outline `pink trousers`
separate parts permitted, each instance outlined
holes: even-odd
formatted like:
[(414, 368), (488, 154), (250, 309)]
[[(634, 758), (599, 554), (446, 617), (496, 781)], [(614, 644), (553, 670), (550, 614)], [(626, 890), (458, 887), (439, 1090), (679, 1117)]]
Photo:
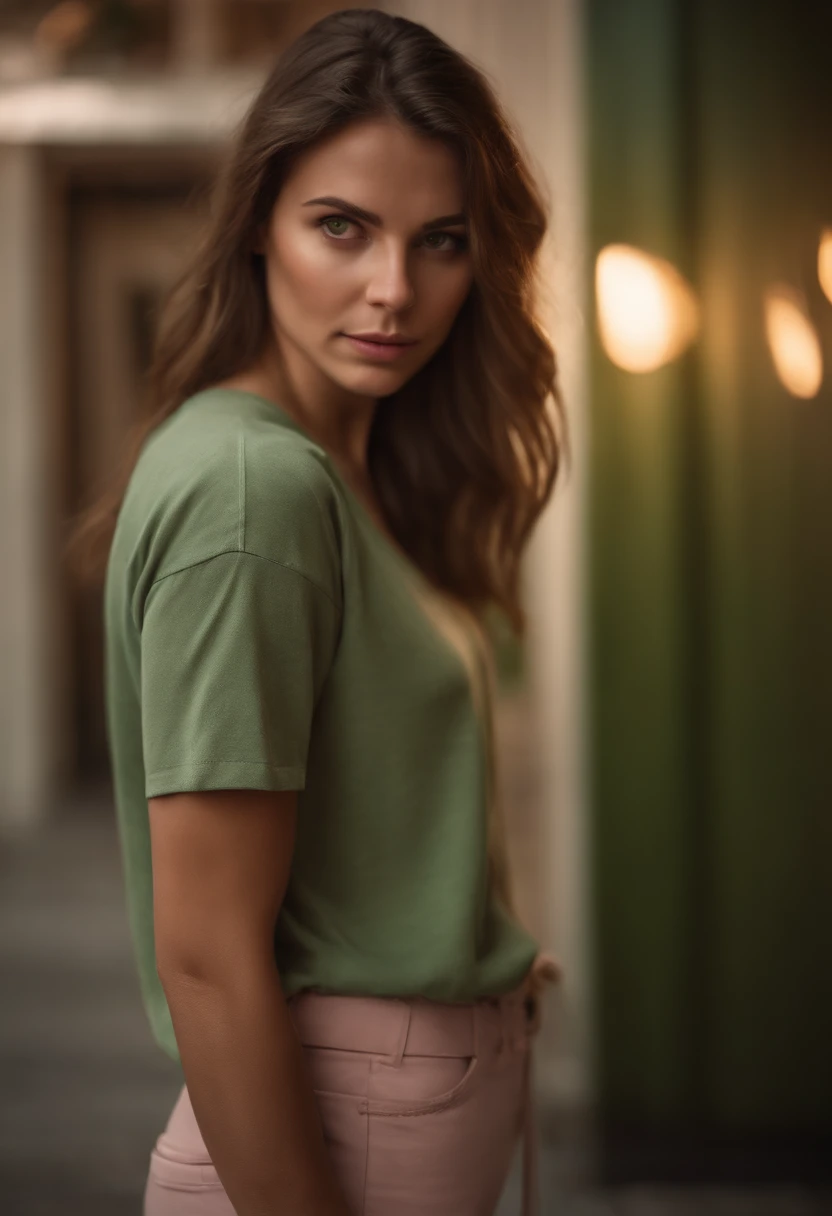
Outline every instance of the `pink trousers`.
[[(537, 1149), (532, 1086), (532, 1043), (538, 1020), (525, 1004), (522, 986), (509, 994), (461, 1005), (436, 1003), (420, 997), (406, 999), (334, 995), (305, 991), (289, 999), (288, 1005), (304, 1051), (331, 1161), (348, 1206), (355, 1216), (493, 1216), (510, 1170), (519, 1137), (523, 1136), (523, 1216), (538, 1216)], [(144, 1216), (236, 1216), (207, 1151), (184, 1085), (164, 1130), (152, 1151), (144, 1201)]]

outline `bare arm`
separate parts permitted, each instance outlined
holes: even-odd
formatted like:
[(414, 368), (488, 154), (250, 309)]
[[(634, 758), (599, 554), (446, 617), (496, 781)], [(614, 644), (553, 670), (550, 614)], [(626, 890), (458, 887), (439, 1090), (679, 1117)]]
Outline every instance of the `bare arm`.
[(273, 953), (273, 930), (286, 888), (295, 836), (297, 792), (223, 791), (163, 795), (149, 800), (153, 877), (157, 968), (168, 1002), (193, 1109), (209, 1153), (238, 1216), (351, 1216), (331, 1169), (303, 1053), (283, 995)]

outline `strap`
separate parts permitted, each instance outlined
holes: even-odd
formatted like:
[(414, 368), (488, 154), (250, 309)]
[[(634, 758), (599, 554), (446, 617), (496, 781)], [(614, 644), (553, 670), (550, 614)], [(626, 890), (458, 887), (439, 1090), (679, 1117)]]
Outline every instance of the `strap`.
[(523, 1120), (523, 1165), (522, 1188), (522, 1216), (539, 1216), (539, 1189), (538, 1134), (533, 1089), (533, 1076), (532, 1041), (529, 1040), (524, 1069)]

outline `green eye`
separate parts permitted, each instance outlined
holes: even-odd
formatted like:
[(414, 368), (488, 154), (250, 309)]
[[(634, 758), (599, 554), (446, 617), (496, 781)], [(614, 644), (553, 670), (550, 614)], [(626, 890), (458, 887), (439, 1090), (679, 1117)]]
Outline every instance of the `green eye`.
[[(427, 233), (423, 239), (426, 247), (432, 251), (441, 252), (451, 252), (460, 251), (466, 247), (467, 242), (464, 236), (446, 232), (437, 232)], [(339, 239), (347, 235), (350, 226), (354, 226), (356, 222), (340, 215), (328, 215), (317, 220), (317, 225), (324, 230), (327, 235), (334, 239)], [(333, 225), (341, 225), (340, 230), (333, 230)], [(443, 245), (443, 241), (448, 243)]]
[(348, 226), (351, 222), (343, 217), (334, 216), (325, 217), (319, 221), (321, 226), (327, 226), (325, 229), (331, 235), (336, 236), (340, 236), (344, 234), (343, 229), (339, 232), (332, 232), (328, 226), (333, 224)]
[(466, 246), (466, 241), (463, 236), (451, 233), (443, 232), (436, 232), (432, 233), (428, 233), (424, 240), (428, 241), (432, 237), (437, 237), (440, 241), (444, 240), (450, 243), (444, 246), (439, 244), (428, 246), (433, 250), (441, 252), (446, 252), (461, 251)]

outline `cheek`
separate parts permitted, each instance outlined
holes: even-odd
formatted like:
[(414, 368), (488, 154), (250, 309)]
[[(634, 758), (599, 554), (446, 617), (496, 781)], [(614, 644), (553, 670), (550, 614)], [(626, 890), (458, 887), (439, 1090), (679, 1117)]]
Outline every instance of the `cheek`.
[(471, 288), (473, 278), (470, 267), (460, 267), (458, 272), (449, 272), (431, 282), (429, 289), (429, 299), (426, 300), (433, 323), (442, 330), (449, 329), (466, 298)]
[(269, 278), (270, 294), (274, 310), (296, 324), (302, 315), (310, 320), (325, 318), (330, 311), (338, 309), (343, 289), (339, 276), (333, 273), (332, 260), (317, 233), (303, 233), (296, 236), (288, 236), (275, 243), (270, 252)]

